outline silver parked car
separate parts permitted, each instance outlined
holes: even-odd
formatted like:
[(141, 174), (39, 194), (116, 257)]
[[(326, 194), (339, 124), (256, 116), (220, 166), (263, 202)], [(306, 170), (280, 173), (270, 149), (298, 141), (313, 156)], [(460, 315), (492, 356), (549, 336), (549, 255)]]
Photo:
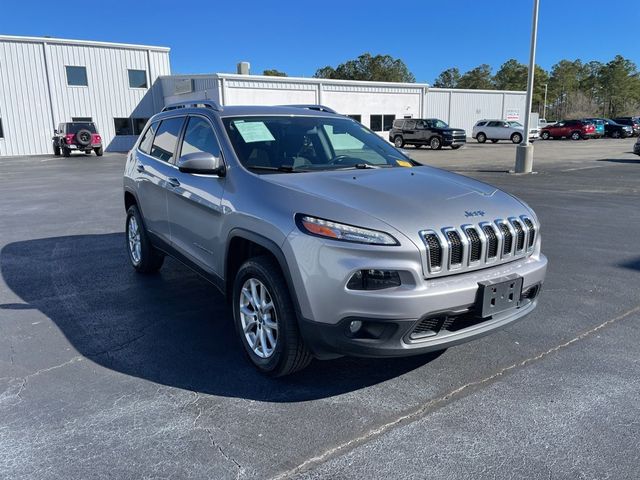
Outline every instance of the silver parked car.
[[(484, 119), (477, 122), (474, 126), (472, 132), (472, 138), (474, 138), (480, 143), (485, 143), (488, 139), (495, 143), (501, 140), (509, 140), (515, 144), (521, 143), (524, 135), (524, 126), (517, 121), (497, 120), (490, 120)], [(539, 138), (539, 129), (535, 128), (530, 128), (529, 133), (529, 140), (533, 141)]]
[(306, 366), (312, 358), (327, 359), (345, 355), (381, 357), (414, 355), (445, 348), (479, 337), (525, 316), (535, 308), (548, 263), (541, 251), (540, 225), (534, 212), (523, 202), (489, 185), (452, 173), (418, 164), (353, 119), (325, 111), (296, 107), (221, 107), (210, 101), (170, 106), (151, 119), (127, 159), (124, 175), (127, 252), (134, 269), (144, 274), (159, 271), (165, 255), (172, 255), (215, 284), (231, 302), (236, 331), (249, 359), (261, 371), (274, 376), (289, 374)]

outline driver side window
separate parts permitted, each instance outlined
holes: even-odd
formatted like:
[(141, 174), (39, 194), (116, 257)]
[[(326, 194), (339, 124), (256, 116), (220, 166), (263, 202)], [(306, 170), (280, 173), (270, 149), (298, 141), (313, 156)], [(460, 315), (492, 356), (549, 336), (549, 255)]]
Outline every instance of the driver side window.
[(208, 153), (216, 157), (220, 157), (220, 148), (216, 137), (212, 127), (206, 119), (199, 117), (189, 117), (187, 126), (181, 148), (181, 156), (193, 153)]

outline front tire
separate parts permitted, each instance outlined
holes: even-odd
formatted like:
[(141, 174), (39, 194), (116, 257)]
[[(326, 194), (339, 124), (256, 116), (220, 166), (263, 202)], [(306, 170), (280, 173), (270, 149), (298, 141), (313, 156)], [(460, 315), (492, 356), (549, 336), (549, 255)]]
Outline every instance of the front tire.
[(487, 139), (486, 135), (482, 132), (477, 134), (476, 139), (478, 143), (485, 143)]
[(442, 142), (440, 138), (436, 136), (432, 137), (429, 143), (431, 149), (434, 150), (438, 150), (442, 148)]
[(239, 269), (234, 282), (233, 295), (233, 314), (237, 332), (246, 354), (251, 362), (260, 372), (273, 377), (288, 375), (306, 367), (313, 358), (305, 345), (299, 331), (297, 318), (289, 290), (278, 263), (271, 256), (260, 256), (248, 259)]
[(404, 145), (404, 141), (402, 137), (400, 136), (396, 136), (394, 139), (394, 146), (397, 148), (402, 148)]
[(136, 205), (131, 205), (127, 211), (125, 236), (128, 255), (131, 263), (133, 267), (137, 272), (146, 274), (155, 273), (161, 268), (164, 261), (164, 255), (159, 252), (154, 248), (149, 239), (140, 213)]
[(71, 151), (68, 147), (62, 147), (62, 155), (65, 157), (70, 157)]

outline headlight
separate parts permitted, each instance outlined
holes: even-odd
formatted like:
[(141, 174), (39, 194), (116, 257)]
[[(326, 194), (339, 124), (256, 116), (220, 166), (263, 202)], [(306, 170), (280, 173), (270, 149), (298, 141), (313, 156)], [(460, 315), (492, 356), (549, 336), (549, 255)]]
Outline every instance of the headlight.
[(400, 243), (391, 235), (380, 231), (367, 229), (301, 214), (296, 215), (296, 222), (301, 230), (306, 233), (312, 235), (337, 240), (364, 244), (394, 246)]

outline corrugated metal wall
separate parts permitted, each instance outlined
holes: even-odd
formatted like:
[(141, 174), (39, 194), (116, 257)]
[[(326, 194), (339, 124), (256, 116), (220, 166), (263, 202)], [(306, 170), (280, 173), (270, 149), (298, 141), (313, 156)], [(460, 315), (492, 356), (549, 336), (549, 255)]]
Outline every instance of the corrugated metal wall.
[[(170, 74), (168, 51), (77, 44), (35, 42), (9, 41), (0, 39), (0, 76), (3, 85), (0, 94), (0, 108), (4, 129), (4, 139), (0, 141), (0, 155), (50, 154), (53, 130), (58, 123), (71, 121), (73, 117), (91, 117), (98, 127), (107, 150), (118, 151), (128, 150), (135, 140), (136, 136), (115, 136), (114, 117), (135, 117), (148, 118), (162, 108), (164, 100), (158, 76)], [(67, 86), (66, 66), (86, 66), (88, 86)], [(128, 69), (146, 70), (149, 88), (144, 89), (129, 87)], [(52, 95), (49, 100), (47, 81)]]

